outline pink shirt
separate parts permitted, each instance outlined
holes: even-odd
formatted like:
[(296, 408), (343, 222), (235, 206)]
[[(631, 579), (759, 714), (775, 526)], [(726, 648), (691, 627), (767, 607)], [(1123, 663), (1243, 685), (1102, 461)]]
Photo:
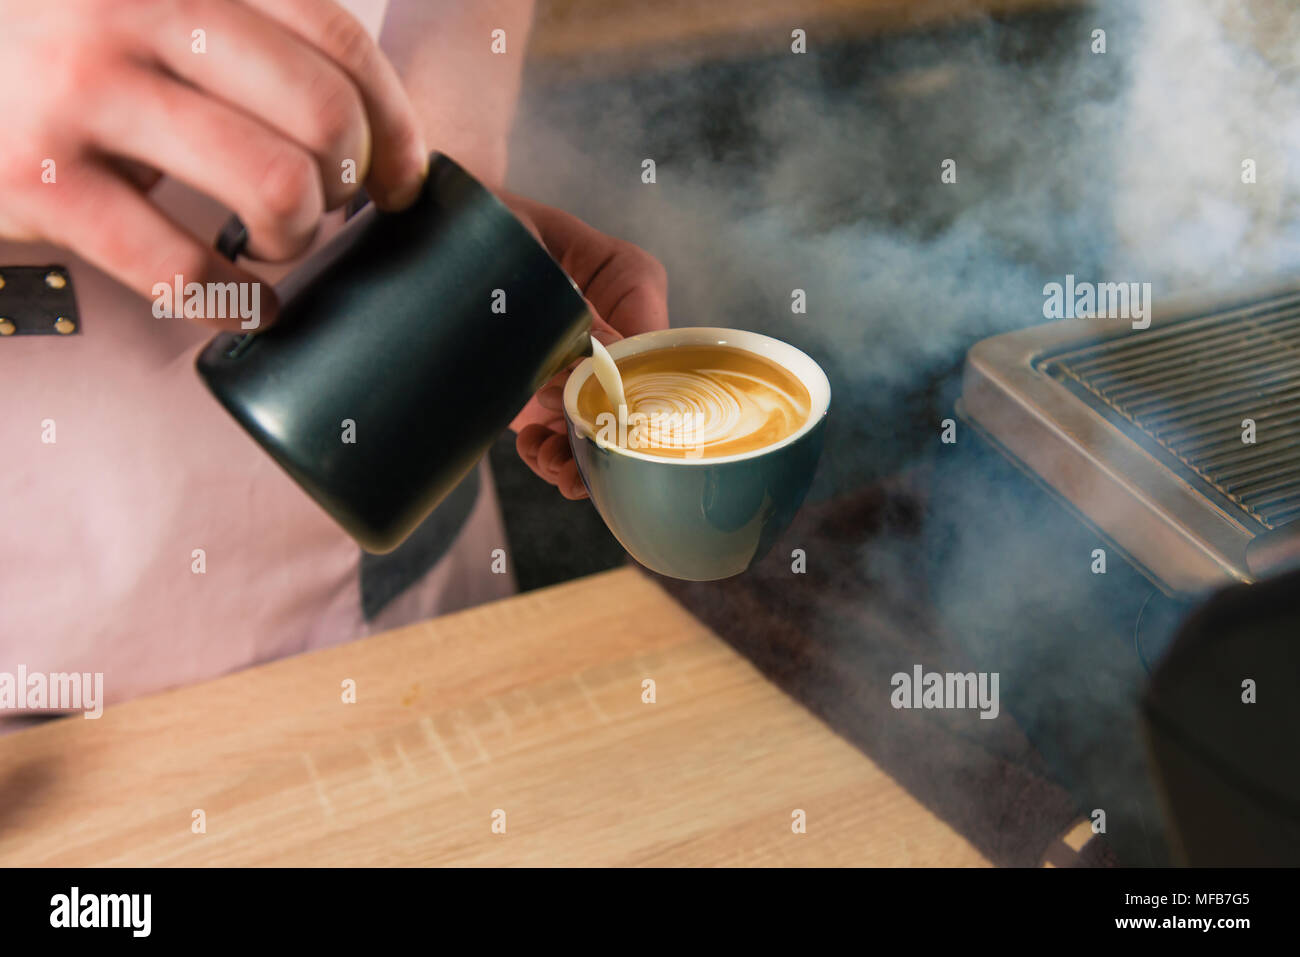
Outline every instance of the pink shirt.
[[(106, 703), (213, 677), (251, 664), (338, 643), (513, 592), (512, 577), (491, 573), (493, 549), (507, 546), (487, 463), (481, 465), (479, 497), (455, 544), (434, 569), (394, 600), (374, 622), (364, 621), (359, 598), (359, 548), (302, 492), (209, 395), (194, 371), (195, 355), (212, 334), (191, 322), (153, 317), (151, 304), (67, 252), (50, 246), (0, 242), (0, 266), (62, 264), (72, 277), (82, 322), (79, 336), (11, 336), (0, 339), (0, 672), (102, 672)], [(214, 237), (229, 212), (174, 182), (164, 181), (154, 190), (153, 199), (200, 237)], [(377, 36), (384, 2), (348, 2)], [(0, 733), (15, 725), (14, 711), (0, 711)], [(337, 213), (322, 229), (321, 243), (341, 224)], [(202, 550), (204, 571), (196, 574), (196, 550)], [(285, 270), (262, 270), (269, 278)]]

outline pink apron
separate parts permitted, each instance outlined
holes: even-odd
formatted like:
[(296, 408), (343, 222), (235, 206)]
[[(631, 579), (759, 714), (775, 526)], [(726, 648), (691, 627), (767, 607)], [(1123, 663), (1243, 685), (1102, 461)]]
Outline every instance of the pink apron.
[[(0, 242), (0, 275), (5, 266), (63, 264), (72, 278), (82, 322), (79, 336), (15, 335), (0, 340), (0, 672), (102, 672), (106, 703), (210, 678), (248, 665), (347, 641), (381, 630), (511, 594), (512, 576), (492, 573), (492, 550), (508, 547), (487, 463), (480, 465), (478, 497), (450, 549), (432, 570), (395, 596), (371, 622), (362, 616), (358, 548), (251, 440), (207, 393), (193, 370), (194, 356), (211, 334), (191, 322), (154, 318), (150, 304), (69, 253), (54, 247)], [(229, 213), (172, 181), (158, 185), (153, 198), (200, 237), (214, 237)], [(377, 35), (384, 5), (355, 0), (350, 5)], [(13, 711), (0, 711), (0, 734), (22, 721)], [(336, 213), (322, 229), (321, 243), (342, 221)], [(268, 279), (284, 271), (265, 269)]]

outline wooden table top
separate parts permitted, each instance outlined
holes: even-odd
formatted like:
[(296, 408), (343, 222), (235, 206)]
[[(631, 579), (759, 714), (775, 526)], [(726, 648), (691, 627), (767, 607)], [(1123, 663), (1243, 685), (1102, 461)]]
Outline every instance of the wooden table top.
[[(643, 574), (626, 567), (330, 649), (249, 669), (211, 682), (110, 707), (98, 721), (74, 716), (0, 738), (0, 865), (973, 865), (986, 863), (978, 852), (864, 756), (791, 700)], [(793, 833), (794, 811), (806, 813), (806, 833)], [(646, 679), (654, 681), (655, 702), (643, 702)], [(355, 682), (355, 703), (343, 703), (348, 681)]]

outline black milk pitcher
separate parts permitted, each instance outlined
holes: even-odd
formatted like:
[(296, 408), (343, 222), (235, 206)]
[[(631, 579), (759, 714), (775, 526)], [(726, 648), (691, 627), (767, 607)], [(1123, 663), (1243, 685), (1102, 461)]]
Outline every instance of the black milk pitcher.
[(426, 183), (416, 203), (400, 213), (384, 213), (370, 206), (355, 216), (334, 239), (286, 279), (278, 291), (283, 304), (278, 322), (263, 334), (216, 336), (198, 356), (197, 371), (218, 400), (269, 454), (368, 552), (384, 553), (398, 546), (469, 472), (534, 393), (573, 360), (590, 354), (591, 315), (579, 290), (534, 236), (496, 197), (450, 158), (434, 153)]

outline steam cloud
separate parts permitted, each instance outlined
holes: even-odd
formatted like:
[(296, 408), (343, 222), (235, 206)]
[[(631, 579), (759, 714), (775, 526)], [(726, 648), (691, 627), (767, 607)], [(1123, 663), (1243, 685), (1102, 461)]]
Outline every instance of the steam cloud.
[[(905, 426), (892, 419), (923, 413), (916, 401), (979, 337), (1042, 321), (1043, 284), (1070, 273), (1095, 281), (1152, 281), (1157, 297), (1191, 287), (1228, 286), (1300, 265), (1300, 136), (1299, 11), (1284, 0), (1154, 0), (1104, 3), (1003, 20), (986, 19), (840, 49), (812, 34), (812, 54), (775, 53), (758, 67), (680, 63), (666, 73), (566, 85), (528, 82), (512, 151), (513, 188), (561, 206), (656, 253), (669, 269), (674, 325), (737, 325), (768, 332), (802, 347), (828, 369), (841, 413), (847, 400), (881, 423), (836, 414), (825, 477), (837, 487), (898, 468), (900, 456), (883, 447)], [(808, 315), (791, 315), (789, 298), (796, 287), (808, 293)], [(940, 162), (956, 159), (958, 183), (940, 184)], [(642, 159), (656, 159), (658, 183), (640, 183)], [(1241, 162), (1256, 159), (1258, 184), (1241, 184)], [(1090, 52), (1092, 30), (1106, 30), (1107, 53)]]

